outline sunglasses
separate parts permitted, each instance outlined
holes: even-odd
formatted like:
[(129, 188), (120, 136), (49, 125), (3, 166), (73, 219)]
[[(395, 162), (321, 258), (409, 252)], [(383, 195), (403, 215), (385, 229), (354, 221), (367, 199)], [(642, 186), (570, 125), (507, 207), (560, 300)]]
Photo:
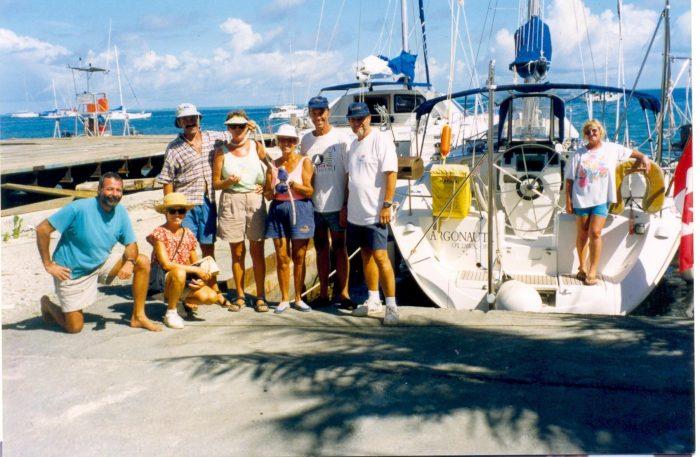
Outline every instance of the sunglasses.
[(596, 128), (592, 128), (583, 134), (588, 135), (592, 133), (598, 133), (599, 131), (600, 130)]
[(238, 130), (246, 128), (248, 126), (245, 124), (235, 124), (231, 125), (228, 125), (228, 128), (232, 130)]
[(169, 208), (167, 211), (167, 213), (171, 215), (178, 214), (182, 215), (186, 214), (187, 210), (186, 208)]

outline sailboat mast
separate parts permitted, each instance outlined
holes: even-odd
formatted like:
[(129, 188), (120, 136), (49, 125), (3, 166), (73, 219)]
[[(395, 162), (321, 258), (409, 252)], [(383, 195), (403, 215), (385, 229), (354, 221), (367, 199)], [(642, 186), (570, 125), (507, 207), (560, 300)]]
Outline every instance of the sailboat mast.
[(401, 5), (402, 35), (402, 49), (405, 53), (409, 51), (408, 42), (408, 27), (407, 8), (407, 4), (406, 0), (402, 0)]
[(655, 160), (657, 163), (661, 163), (663, 148), (664, 130), (664, 126), (669, 98), (668, 90), (669, 86), (670, 70), (670, 20), (669, 16), (670, 8), (669, 0), (666, 0), (664, 15), (664, 46), (662, 72), (661, 91), (661, 110), (659, 114), (660, 118), (658, 123), (657, 142), (657, 148)]
[(116, 44), (114, 47), (117, 72), (119, 95), (120, 103), (122, 112), (126, 111), (125, 110), (123, 99), (122, 87), (121, 83), (120, 74), (120, 69), (118, 55), (118, 50)]

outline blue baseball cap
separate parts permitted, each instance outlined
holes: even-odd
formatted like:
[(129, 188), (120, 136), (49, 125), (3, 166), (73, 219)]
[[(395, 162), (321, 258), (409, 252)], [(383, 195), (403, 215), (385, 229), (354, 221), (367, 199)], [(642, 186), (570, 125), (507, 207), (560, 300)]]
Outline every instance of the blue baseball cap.
[(316, 96), (311, 98), (308, 102), (308, 109), (325, 109), (329, 108), (329, 104), (327, 98), (322, 96)]
[(346, 117), (349, 118), (363, 118), (367, 116), (370, 116), (370, 112), (368, 107), (366, 103), (362, 102), (354, 102), (349, 105)]

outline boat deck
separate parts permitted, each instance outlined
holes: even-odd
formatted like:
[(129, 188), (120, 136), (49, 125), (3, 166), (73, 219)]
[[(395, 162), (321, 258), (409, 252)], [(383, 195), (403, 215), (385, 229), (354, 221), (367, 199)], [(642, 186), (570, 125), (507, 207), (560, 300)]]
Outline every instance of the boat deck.
[[(563, 274), (558, 276), (541, 274), (512, 274), (511, 278), (539, 289), (555, 289), (561, 286), (584, 286), (583, 282), (576, 278), (575, 274)], [(487, 270), (461, 270), (458, 275), (458, 281), (487, 281), (488, 275)], [(609, 281), (605, 276), (599, 276), (599, 285), (606, 286)]]

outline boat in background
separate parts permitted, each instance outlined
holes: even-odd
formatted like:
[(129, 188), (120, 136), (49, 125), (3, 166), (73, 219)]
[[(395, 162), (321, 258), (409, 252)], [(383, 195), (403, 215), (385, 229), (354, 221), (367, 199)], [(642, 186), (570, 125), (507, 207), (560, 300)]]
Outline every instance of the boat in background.
[(35, 118), (39, 117), (39, 113), (38, 113), (31, 111), (20, 111), (18, 112), (12, 113), (11, 112), (10, 117), (15, 118)]
[(121, 121), (128, 120), (144, 120), (152, 118), (152, 113), (143, 111), (139, 112), (129, 112), (122, 106), (120, 106), (109, 112), (110, 120), (117, 120)]
[(275, 120), (290, 120), (294, 116), (301, 118), (307, 116), (307, 109), (294, 104), (284, 104), (272, 108), (268, 119), (272, 121)]

